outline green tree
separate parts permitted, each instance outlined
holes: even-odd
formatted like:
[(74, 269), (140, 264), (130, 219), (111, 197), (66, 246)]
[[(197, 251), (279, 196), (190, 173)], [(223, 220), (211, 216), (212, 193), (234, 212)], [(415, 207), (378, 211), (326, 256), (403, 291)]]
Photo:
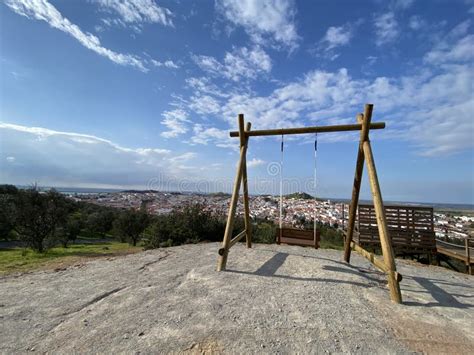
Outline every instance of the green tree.
[(104, 208), (96, 208), (95, 211), (89, 214), (86, 221), (86, 228), (89, 235), (94, 236), (98, 235), (102, 237), (112, 229), (113, 223), (116, 217), (116, 213), (110, 209)]
[(61, 229), (61, 234), (59, 239), (63, 247), (67, 248), (69, 241), (75, 242), (75, 241), (84, 227), (84, 220), (83, 216), (80, 211), (76, 211), (68, 216), (64, 224)]
[(54, 238), (56, 234), (56, 229), (65, 221), (70, 205), (64, 196), (54, 190), (43, 193), (38, 190), (36, 186), (29, 189), (18, 192), (15, 199), (16, 209), (16, 222), (15, 227), (20, 239), (29, 247), (38, 252), (42, 252), (54, 243)]
[(11, 236), (14, 229), (16, 217), (16, 206), (14, 202), (15, 196), (10, 194), (0, 194), (0, 240), (9, 240)]
[(141, 211), (129, 210), (121, 213), (118, 218), (114, 222), (114, 230), (121, 236), (127, 239), (129, 243), (135, 247), (141, 236), (141, 235), (148, 225), (148, 215)]

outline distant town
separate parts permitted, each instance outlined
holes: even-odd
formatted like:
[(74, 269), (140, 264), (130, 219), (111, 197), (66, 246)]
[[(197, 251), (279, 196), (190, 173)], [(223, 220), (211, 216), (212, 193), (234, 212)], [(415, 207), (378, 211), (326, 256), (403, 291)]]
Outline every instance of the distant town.
[[(222, 193), (208, 194), (149, 191), (132, 191), (89, 193), (80, 193), (72, 192), (66, 193), (69, 197), (77, 201), (82, 201), (104, 206), (113, 207), (121, 209), (145, 209), (148, 213), (157, 215), (170, 213), (174, 209), (190, 203), (197, 203), (202, 204), (204, 208), (216, 214), (226, 214), (230, 200), (230, 195)], [(349, 207), (347, 203), (328, 200), (316, 200), (304, 193), (297, 193), (283, 197), (283, 211), (282, 218), (283, 224), (295, 226), (300, 225), (305, 221), (312, 221), (315, 216), (318, 222), (330, 225), (336, 228), (343, 229), (347, 224)], [(463, 211), (449, 211), (435, 210), (434, 217), (436, 238), (448, 241), (458, 242), (474, 234), (474, 213)], [(250, 196), (250, 217), (279, 223), (279, 196), (265, 195), (267, 196)], [(243, 203), (238, 203), (238, 214), (243, 216)]]

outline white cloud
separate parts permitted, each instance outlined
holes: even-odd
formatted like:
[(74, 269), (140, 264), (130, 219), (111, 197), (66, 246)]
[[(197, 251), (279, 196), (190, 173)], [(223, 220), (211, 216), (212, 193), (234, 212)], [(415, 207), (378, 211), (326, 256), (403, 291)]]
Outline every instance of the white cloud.
[[(158, 23), (167, 26), (173, 26), (172, 18), (172, 12), (168, 9), (157, 5), (155, 1), (151, 0), (95, 0), (104, 11), (113, 12), (117, 13), (121, 18), (122, 23), (130, 23), (134, 24), (149, 23)], [(114, 21), (109, 19), (103, 19), (107, 21)]]
[(343, 46), (349, 43), (352, 36), (352, 29), (348, 26), (342, 26), (336, 27), (332, 26), (328, 28), (328, 29), (322, 41), (327, 44), (326, 50), (330, 50), (335, 48), (339, 46)]
[[(174, 179), (190, 178), (185, 163), (196, 158), (195, 152), (182, 152), (177, 154), (165, 149), (151, 147), (137, 148), (129, 148), (99, 137), (71, 132), (64, 132), (38, 127), (30, 127), (4, 123), (0, 123), (0, 135), (2, 139), (2, 148), (0, 152), (0, 181), (5, 182), (12, 182), (18, 184), (29, 184), (35, 181), (42, 185), (69, 186), (136, 186), (145, 189), (152, 180), (155, 187), (160, 188)], [(11, 158), (15, 156), (15, 164), (11, 164)], [(174, 187), (168, 185), (170, 189)]]
[(196, 78), (196, 77), (186, 78), (186, 83), (188, 87), (194, 90), (200, 94), (208, 94), (219, 97), (227, 97), (230, 95), (220, 90), (217, 85), (213, 84), (209, 78), (205, 77)]
[(11, 163), (15, 162), (15, 157), (11, 156), (7, 156), (9, 157), (6, 157), (6, 161), (10, 163)]
[(266, 162), (263, 160), (256, 158), (250, 159), (252, 160), (247, 161), (247, 167), (251, 168), (260, 166), (265, 164)]
[(376, 44), (379, 46), (394, 41), (398, 37), (399, 33), (399, 25), (395, 17), (394, 12), (387, 12), (387, 13), (376, 15), (374, 19), (374, 23), (376, 36)]
[(173, 138), (178, 136), (187, 132), (188, 130), (187, 124), (190, 122), (188, 118), (188, 113), (181, 108), (179, 108), (172, 110), (163, 112), (162, 116), (165, 119), (160, 122), (170, 130), (161, 133), (162, 136), (166, 138)]
[(446, 42), (440, 42), (435, 48), (425, 55), (425, 61), (431, 63), (438, 64), (455, 61), (466, 62), (473, 62), (474, 58), (474, 35), (470, 34), (460, 39), (452, 46)]
[[(238, 113), (244, 113), (246, 118), (253, 123), (253, 129), (263, 129), (305, 125), (312, 121), (318, 124), (340, 124), (354, 122), (354, 115), (362, 110), (364, 104), (372, 101), (375, 105), (375, 119), (387, 120), (389, 129), (375, 133), (378, 137), (395, 138), (407, 141), (422, 155), (451, 154), (473, 147), (473, 137), (472, 113), (474, 109), (474, 98), (472, 94), (472, 84), (474, 76), (472, 51), (467, 48), (473, 48), (473, 35), (466, 34), (466, 25), (455, 28), (428, 53), (425, 58), (426, 63), (414, 70), (415, 74), (393, 78), (380, 76), (372, 80), (352, 78), (345, 68), (333, 72), (318, 70), (311, 71), (302, 77), (279, 88), (267, 95), (256, 95), (251, 92), (234, 92), (224, 96), (213, 95), (211, 89), (207, 95), (213, 97), (221, 109), (214, 116), (226, 121), (231, 129), (235, 127), (235, 118)], [(234, 147), (236, 144), (228, 144), (227, 131), (199, 125), (194, 127), (194, 136), (191, 140), (196, 143), (219, 142), (222, 147)], [(451, 110), (456, 113), (444, 118), (450, 121), (442, 124), (440, 112), (447, 114)], [(336, 140), (349, 137), (345, 134), (322, 139)], [(196, 91), (202, 86), (195, 84)], [(438, 127), (448, 127), (446, 131)]]
[(220, 104), (216, 99), (211, 96), (207, 95), (195, 95), (197, 96), (192, 96), (190, 102), (189, 107), (194, 111), (201, 115), (212, 114), (217, 114), (220, 110)]
[(171, 158), (169, 160), (172, 162), (178, 162), (180, 163), (188, 161), (196, 158), (197, 157), (197, 153), (193, 152), (188, 152)]
[(218, 0), (216, 3), (216, 9), (229, 21), (234, 25), (238, 26), (242, 26), (255, 42), (261, 44), (267, 44), (267, 38), (294, 51), (298, 46), (298, 37), (294, 19), (296, 12), (296, 7), (293, 0), (269, 0), (265, 1), (257, 0)]
[(154, 66), (159, 67), (164, 67), (172, 69), (178, 69), (179, 67), (178, 65), (171, 60), (167, 60), (163, 62), (162, 62), (152, 59), (151, 62)]
[(195, 63), (203, 70), (216, 76), (221, 76), (234, 81), (237, 81), (241, 78), (254, 79), (259, 75), (268, 73), (271, 71), (272, 65), (271, 59), (265, 51), (259, 47), (257, 45), (251, 49), (245, 48), (247, 47), (236, 48), (231, 52), (226, 52), (223, 63), (220, 62), (213, 57), (203, 55), (193, 56)]
[(426, 26), (426, 22), (419, 16), (414, 15), (416, 16), (411, 16), (409, 22), (409, 26), (412, 30), (417, 31), (425, 27)]
[(47, 22), (50, 26), (66, 33), (70, 35), (80, 42), (83, 46), (112, 61), (118, 64), (126, 66), (131, 66), (137, 68), (142, 71), (146, 72), (147, 70), (144, 63), (140, 58), (133, 55), (118, 53), (102, 46), (99, 39), (92, 34), (83, 32), (78, 26), (72, 23), (66, 18), (52, 5), (46, 0), (6, 0), (6, 4), (15, 12), (23, 16)]
[(396, 0), (392, 1), (392, 7), (396, 9), (400, 9), (403, 10), (407, 9), (413, 5), (414, 1), (415, 0)]
[(368, 56), (366, 57), (367, 63), (370, 67), (371, 66), (375, 64), (377, 62), (378, 58), (379, 57), (373, 56)]
[(191, 138), (190, 143), (195, 144), (199, 144), (206, 145), (212, 142), (216, 147), (236, 149), (238, 147), (234, 139), (230, 138), (227, 130), (219, 129), (215, 127), (206, 127), (201, 124), (195, 124), (193, 128), (193, 132), (194, 134)]
[(313, 48), (309, 51), (319, 57), (323, 57), (328, 59), (333, 60), (339, 57), (339, 54), (335, 52), (337, 48), (348, 45), (354, 34), (355, 27), (361, 23), (361, 21), (357, 21), (354, 25), (348, 24), (341, 26), (332, 26), (328, 28), (324, 36), (318, 43), (314, 50)]

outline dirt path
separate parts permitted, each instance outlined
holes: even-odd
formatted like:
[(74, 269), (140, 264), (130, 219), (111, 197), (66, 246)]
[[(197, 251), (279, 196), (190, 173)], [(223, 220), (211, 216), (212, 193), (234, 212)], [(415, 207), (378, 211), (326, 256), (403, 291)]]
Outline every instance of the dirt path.
[(399, 260), (399, 269), (403, 275), (402, 290), (405, 306), (390, 303), (384, 276), (373, 269), (369, 263), (354, 254), (352, 266), (341, 262), (341, 251), (317, 250), (286, 246), (258, 245), (250, 251), (239, 245), (232, 248), (227, 272), (215, 273), (218, 244), (213, 244), (188, 245), (93, 261), (61, 271), (43, 271), (15, 277), (0, 278), (0, 353), (35, 351), (39, 352), (160, 353), (179, 352), (202, 353), (306, 353), (310, 352), (393, 353), (420, 351), (430, 352), (469, 353), (474, 347), (474, 277), (456, 273), (437, 267), (425, 267)]

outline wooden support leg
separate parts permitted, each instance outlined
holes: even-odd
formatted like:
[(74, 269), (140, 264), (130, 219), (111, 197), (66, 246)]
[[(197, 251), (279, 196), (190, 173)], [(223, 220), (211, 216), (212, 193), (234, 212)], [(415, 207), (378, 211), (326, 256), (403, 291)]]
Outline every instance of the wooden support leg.
[(470, 247), (469, 238), (468, 236), (465, 240), (466, 258), (466, 273), (468, 274), (472, 274), (472, 269), (470, 261)]
[[(222, 246), (223, 252), (219, 256), (217, 271), (225, 270), (233, 228), (237, 203), (239, 195), (240, 187), (242, 179), (243, 165), (245, 161), (247, 148), (247, 144), (245, 144), (240, 146), (240, 157), (238, 165), (235, 179), (233, 189), (227, 220)], [(239, 132), (241, 136), (245, 136), (244, 127), (244, 117), (241, 113), (238, 117), (239, 128)], [(243, 141), (246, 143), (248, 141)]]
[(356, 212), (359, 199), (359, 195), (362, 178), (364, 162), (363, 142), (367, 140), (372, 115), (373, 105), (367, 104), (365, 107), (364, 115), (360, 114), (357, 117), (358, 122), (363, 124), (360, 135), (360, 141), (358, 151), (356, 167), (353, 186), (351, 201), (349, 209), (349, 217), (344, 248), (344, 259), (346, 262), (350, 262), (351, 248), (351, 244), (353, 236), (355, 224)]
[(397, 303), (401, 303), (402, 301), (401, 293), (399, 283), (396, 276), (396, 269), (395, 260), (390, 237), (388, 233), (385, 212), (383, 202), (376, 170), (370, 143), (368, 140), (363, 143), (363, 148), (365, 157), (373, 199), (378, 228), (384, 260), (387, 268), (388, 283), (390, 288), (391, 300)]
[[(252, 227), (250, 218), (249, 196), (248, 192), (247, 169), (246, 158), (245, 156), (242, 168), (242, 183), (243, 191), (244, 213), (244, 218), (246, 237), (246, 244), (247, 248), (252, 248)], [(248, 137), (243, 137), (241, 136), (240, 140), (241, 142), (241, 146), (247, 146), (248, 142)], [(251, 124), (252, 123), (248, 122), (245, 131), (249, 132), (251, 128)]]

